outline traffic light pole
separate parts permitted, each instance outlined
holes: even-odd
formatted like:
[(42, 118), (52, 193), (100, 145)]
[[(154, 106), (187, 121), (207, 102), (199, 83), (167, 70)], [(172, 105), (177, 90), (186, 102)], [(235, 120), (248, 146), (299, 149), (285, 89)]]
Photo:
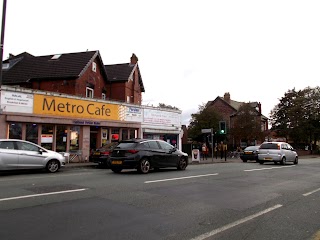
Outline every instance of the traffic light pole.
[(211, 128), (211, 140), (212, 148), (211, 146), (212, 154), (212, 161), (213, 163), (214, 155), (213, 157), (214, 150), (213, 152), (214, 147), (213, 138), (213, 128)]

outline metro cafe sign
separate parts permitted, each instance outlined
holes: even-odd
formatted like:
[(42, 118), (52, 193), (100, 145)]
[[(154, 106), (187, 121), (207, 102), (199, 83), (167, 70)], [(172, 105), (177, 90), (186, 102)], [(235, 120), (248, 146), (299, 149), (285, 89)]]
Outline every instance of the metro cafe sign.
[(119, 105), (91, 101), (87, 101), (78, 99), (74, 99), (52, 96), (35, 94), (34, 96), (33, 113), (36, 114), (47, 115), (51, 115), (65, 117), (88, 118), (94, 119), (109, 120), (119, 120)]

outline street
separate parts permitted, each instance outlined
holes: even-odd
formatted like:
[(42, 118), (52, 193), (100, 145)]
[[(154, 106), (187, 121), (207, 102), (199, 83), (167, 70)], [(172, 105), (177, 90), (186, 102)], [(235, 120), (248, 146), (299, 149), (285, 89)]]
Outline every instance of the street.
[(92, 167), (82, 168), (65, 168), (55, 174), (49, 174), (41, 171), (5, 173), (0, 173), (0, 239), (91, 239), (125, 240), (130, 239), (152, 239), (185, 240), (217, 239), (234, 240), (238, 239), (255, 240), (286, 239), (290, 240), (315, 239), (320, 230), (320, 157), (300, 159), (298, 165), (282, 165), (234, 162), (230, 163), (189, 165), (185, 171), (178, 171), (174, 169), (165, 169), (151, 172), (145, 175), (130, 170), (115, 174), (111, 170)]

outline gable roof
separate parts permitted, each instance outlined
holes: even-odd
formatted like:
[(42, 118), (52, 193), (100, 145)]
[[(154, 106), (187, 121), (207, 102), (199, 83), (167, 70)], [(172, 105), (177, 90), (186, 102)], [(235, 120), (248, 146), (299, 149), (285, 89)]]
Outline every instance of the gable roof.
[[(103, 67), (104, 66), (102, 60), (100, 56), (99, 51), (85, 51), (87, 52), (68, 53), (52, 55), (40, 56), (34, 56), (26, 52), (13, 57), (3, 62), (5, 63), (9, 63), (9, 69), (3, 69), (3, 83), (6, 84), (25, 83), (33, 80), (58, 79), (75, 79), (81, 76), (81, 75), (90, 65), (97, 57), (100, 62), (102, 67), (102, 74), (107, 79), (106, 73)], [(56, 55), (56, 59), (52, 58)]]
[(126, 82), (135, 69), (137, 69), (139, 78), (138, 80), (139, 82), (141, 92), (145, 92), (144, 86), (142, 80), (139, 68), (138, 63), (134, 64), (128, 63), (124, 63), (122, 64), (117, 64), (109, 65), (105, 65), (105, 69), (107, 73), (108, 79), (111, 83), (114, 82)]
[[(213, 105), (215, 101), (221, 101), (225, 104), (231, 108), (236, 112), (230, 116), (232, 116), (237, 115), (237, 113), (239, 109), (245, 102), (240, 102), (229, 99), (228, 101), (224, 99), (224, 97), (217, 96), (215, 100), (211, 101), (208, 101), (207, 106)], [(256, 107), (259, 106), (260, 103), (256, 102), (249, 102), (249, 103), (253, 109), (254, 108), (257, 113), (259, 113), (260, 112), (256, 110)], [(261, 114), (262, 118), (268, 119), (267, 117)]]

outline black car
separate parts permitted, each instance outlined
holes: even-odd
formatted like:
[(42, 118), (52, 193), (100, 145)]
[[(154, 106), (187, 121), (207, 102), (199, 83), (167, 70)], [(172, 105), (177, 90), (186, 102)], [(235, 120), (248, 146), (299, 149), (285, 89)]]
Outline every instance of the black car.
[(92, 151), (89, 157), (89, 162), (98, 163), (99, 166), (104, 167), (109, 167), (108, 162), (109, 164), (109, 159), (111, 151), (118, 145), (118, 142), (112, 142), (110, 143), (105, 145), (99, 148)]
[(249, 160), (258, 162), (258, 158), (259, 146), (249, 146), (247, 147), (241, 152), (240, 153), (240, 157), (243, 162), (247, 162)]
[(175, 147), (162, 140), (136, 139), (132, 139), (130, 140), (125, 140), (121, 141), (117, 147), (112, 151), (110, 158), (110, 167), (113, 172), (118, 173), (122, 171), (122, 169), (137, 169), (141, 173), (148, 173), (152, 169), (156, 169), (170, 167), (174, 167), (180, 170), (185, 170), (188, 164), (188, 154), (185, 153), (179, 150)]

